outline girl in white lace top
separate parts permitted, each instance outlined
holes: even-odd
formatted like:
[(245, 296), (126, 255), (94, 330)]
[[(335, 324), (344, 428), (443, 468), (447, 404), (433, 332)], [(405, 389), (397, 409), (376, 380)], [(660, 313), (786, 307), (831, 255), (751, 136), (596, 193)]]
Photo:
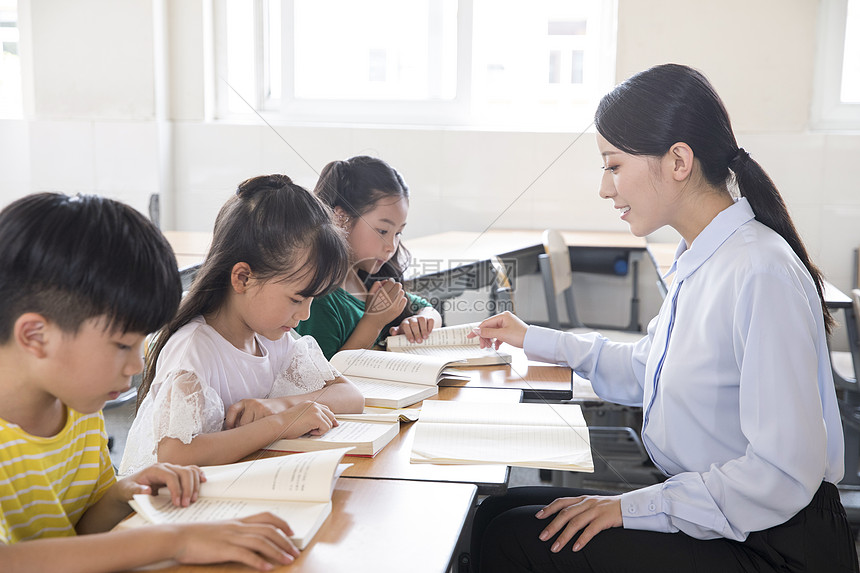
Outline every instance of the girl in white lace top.
[(240, 184), (235, 195), (226, 202), (216, 218), (212, 246), (174, 320), (158, 333), (147, 359), (144, 379), (139, 390), (137, 414), (130, 431), (119, 473), (126, 474), (157, 461), (181, 464), (214, 465), (234, 462), (278, 439), (296, 437), (307, 433), (322, 434), (337, 424), (333, 413), (362, 412), (363, 398), (358, 390), (329, 364), (312, 337), (294, 339), (287, 333), (308, 316), (312, 299), (336, 288), (347, 271), (348, 250), (338, 229), (332, 224), (329, 210), (308, 191), (296, 185), (285, 175), (255, 177)]

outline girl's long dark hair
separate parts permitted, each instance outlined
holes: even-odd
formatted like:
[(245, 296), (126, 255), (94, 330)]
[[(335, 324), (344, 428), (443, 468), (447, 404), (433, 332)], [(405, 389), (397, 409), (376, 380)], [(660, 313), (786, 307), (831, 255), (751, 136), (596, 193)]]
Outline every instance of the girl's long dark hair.
[(683, 65), (665, 64), (640, 72), (619, 85), (602, 99), (595, 114), (595, 128), (612, 145), (629, 154), (659, 157), (665, 155), (674, 143), (683, 142), (689, 145), (701, 166), (704, 177), (713, 186), (725, 186), (733, 176), (741, 195), (747, 199), (757, 219), (783, 237), (807, 269), (814, 280), (821, 304), (826, 329), (829, 334), (835, 324), (823, 297), (823, 275), (813, 263), (792, 221), (785, 204), (774, 183), (760, 165), (737, 145), (728, 114), (721, 100), (708, 80), (699, 71)]
[[(400, 174), (386, 162), (377, 158), (366, 156), (357, 156), (346, 160), (329, 162), (322, 170), (314, 193), (333, 210), (339, 206), (354, 222), (365, 213), (373, 209), (380, 200), (385, 198), (409, 200), (409, 190)], [(401, 281), (410, 261), (409, 251), (400, 243), (394, 254), (376, 274), (363, 278), (368, 285), (376, 280), (390, 278)]]
[(217, 215), (210, 249), (180, 306), (177, 314), (157, 335), (147, 356), (143, 380), (138, 392), (138, 408), (148, 392), (154, 378), (158, 358), (169, 338), (196, 316), (216, 311), (225, 302), (230, 286), (230, 275), (237, 262), (246, 262), (257, 280), (310, 278), (306, 288), (300, 294), (305, 297), (318, 297), (329, 293), (340, 285), (348, 270), (348, 247), (341, 231), (332, 221), (330, 209), (303, 187), (296, 185), (285, 175), (276, 174), (256, 177), (242, 182), (233, 196), (226, 202)]

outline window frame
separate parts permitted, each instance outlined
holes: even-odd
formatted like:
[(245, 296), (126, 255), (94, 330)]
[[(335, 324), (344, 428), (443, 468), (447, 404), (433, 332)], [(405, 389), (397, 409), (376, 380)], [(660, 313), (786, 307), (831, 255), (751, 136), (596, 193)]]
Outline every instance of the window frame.
[[(213, 0), (213, 20), (216, 73), (214, 117), (219, 120), (245, 121), (253, 112), (270, 120), (299, 125), (344, 125), (456, 127), (471, 129), (507, 129), (517, 131), (567, 131), (570, 127), (548, 122), (546, 110), (537, 110), (532, 121), (516, 118), (510, 121), (492, 113), (483, 113), (477, 109), (473, 110), (473, 74), (474, 0), (458, 0), (457, 21), (457, 79), (455, 97), (451, 100), (349, 100), (299, 99), (294, 97), (293, 68), (295, 47), (291, 34), (284, 32), (294, 27), (294, 0), (250, 0), (254, 8), (254, 93), (240, 95), (253, 109), (246, 114), (229, 110), (228, 97), (232, 90), (222, 78), (227, 77), (226, 0)], [(597, 59), (608, 65), (599, 67), (593, 76), (603, 90), (609, 89), (614, 81), (617, 44), (617, 0), (599, 0), (600, 33), (597, 37)], [(281, 80), (279, 99), (267, 97), (270, 90), (268, 72), (264, 69), (269, 29), (266, 19), (269, 13), (268, 3), (281, 2)], [(584, 89), (588, 84), (550, 84), (549, 90)], [(585, 59), (591, 58), (586, 50)]]
[[(471, 97), (472, 0), (458, 0), (457, 31), (458, 46), (456, 91), (453, 99), (432, 101), (376, 100), (347, 100), (297, 99), (289, 95), (294, 93), (293, 68), (295, 46), (292, 41), (282, 41), (282, 83), (280, 100), (269, 100), (264, 104), (267, 109), (276, 113), (283, 120), (293, 122), (357, 123), (378, 124), (394, 123), (447, 124), (467, 124)], [(281, 14), (282, 38), (286, 37), (282, 30), (293, 30), (294, 0), (282, 0)], [(363, 118), (359, 123), (356, 118)]]
[(841, 101), (841, 87), (848, 0), (822, 0), (819, 14), (815, 78), (811, 124), (812, 128), (818, 130), (849, 130), (860, 129), (860, 103), (846, 103)]

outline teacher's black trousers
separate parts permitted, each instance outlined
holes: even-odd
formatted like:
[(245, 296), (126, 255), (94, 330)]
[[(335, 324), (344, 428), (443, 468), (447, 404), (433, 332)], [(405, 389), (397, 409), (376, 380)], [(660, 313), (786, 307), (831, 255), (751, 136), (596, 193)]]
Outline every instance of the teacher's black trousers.
[(549, 550), (554, 540), (540, 541), (538, 536), (551, 520), (534, 518), (535, 512), (557, 498), (584, 495), (608, 495), (602, 492), (543, 486), (512, 488), (506, 495), (485, 499), (476, 512), (472, 533), (472, 571), (483, 573), (672, 573), (747, 573), (856, 573), (860, 571), (854, 541), (836, 486), (825, 481), (807, 507), (785, 523), (767, 530), (751, 533), (743, 543), (726, 539), (700, 540), (681, 533), (664, 533), (617, 528), (601, 531), (578, 552), (570, 550), (577, 535), (557, 554)]

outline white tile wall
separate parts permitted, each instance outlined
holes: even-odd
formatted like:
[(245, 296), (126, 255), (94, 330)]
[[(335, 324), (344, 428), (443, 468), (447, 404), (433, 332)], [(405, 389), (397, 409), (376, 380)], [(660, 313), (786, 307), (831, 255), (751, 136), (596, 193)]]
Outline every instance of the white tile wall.
[(30, 176), (33, 191), (89, 192), (95, 191), (95, 169), (94, 126), (92, 121), (56, 121), (46, 120), (30, 122)]

